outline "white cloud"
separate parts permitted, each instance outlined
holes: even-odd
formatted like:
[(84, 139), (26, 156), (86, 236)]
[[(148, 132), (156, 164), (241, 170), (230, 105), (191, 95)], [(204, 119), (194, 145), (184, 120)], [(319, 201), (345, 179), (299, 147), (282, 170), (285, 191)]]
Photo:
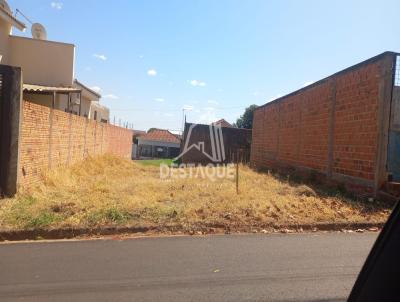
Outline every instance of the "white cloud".
[(89, 72), (92, 71), (92, 68), (89, 66), (88, 66), (84, 68), (84, 72), (85, 71)]
[(158, 102), (163, 102), (166, 100), (163, 98), (155, 98), (154, 100)]
[(154, 69), (149, 69), (147, 72), (148, 75), (151, 76), (156, 76), (157, 75), (157, 71)]
[(206, 83), (204, 81), (196, 80), (191, 80), (187, 82), (191, 83), (189, 84), (193, 86), (198, 86), (202, 87), (206, 86)]
[(54, 2), (54, 1), (50, 3), (51, 7), (58, 10), (61, 10), (63, 6), (63, 3), (61, 2)]
[(108, 99), (113, 99), (114, 100), (119, 99), (119, 97), (113, 94), (106, 94), (108, 95), (104, 95), (103, 98)]
[(93, 54), (94, 57), (101, 60), (106, 61), (107, 59), (107, 57), (103, 54)]
[(211, 99), (207, 101), (209, 104), (218, 105), (219, 103), (215, 100), (213, 100)]
[(256, 91), (252, 93), (253, 96), (257, 96), (261, 94), (257, 91)]
[(202, 108), (206, 111), (214, 111), (217, 109), (213, 107), (204, 107), (206, 108)]
[(314, 81), (309, 81), (305, 83), (304, 82), (303, 87), (304, 87), (308, 86), (314, 83)]
[(101, 89), (101, 88), (97, 86), (92, 86), (94, 87), (90, 87), (90, 89), (98, 93), (100, 93)]
[(190, 105), (185, 105), (184, 104), (183, 109), (187, 111), (192, 111), (194, 108), (194, 106)]
[(200, 114), (196, 122), (196, 123), (203, 124), (209, 124), (219, 119), (217, 118), (214, 110), (207, 110), (202, 114)]
[(139, 55), (139, 59), (143, 59), (144, 57), (144, 55)]
[(163, 115), (167, 117), (172, 117), (175, 115), (171, 113), (164, 113)]

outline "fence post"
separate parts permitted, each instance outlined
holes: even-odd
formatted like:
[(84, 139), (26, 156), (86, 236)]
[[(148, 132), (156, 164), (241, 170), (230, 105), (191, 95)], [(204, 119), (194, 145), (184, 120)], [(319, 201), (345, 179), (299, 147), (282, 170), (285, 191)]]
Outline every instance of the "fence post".
[(103, 145), (104, 131), (104, 124), (102, 124), (101, 127), (102, 131), (101, 132), (101, 144), (100, 146), (101, 150), (101, 154), (103, 154)]
[(93, 149), (94, 147), (93, 152), (93, 156), (97, 155), (96, 154), (96, 147), (97, 131), (97, 121), (95, 121), (94, 134), (94, 140)]
[(69, 115), (69, 120), (68, 131), (69, 135), (68, 140), (68, 147), (67, 162), (67, 166), (71, 165), (70, 164), (71, 158), (71, 152), (72, 134), (72, 114), (70, 110)]
[(21, 68), (3, 65), (0, 65), (0, 198), (2, 195), (9, 196), (13, 196), (17, 191), (19, 163), (20, 132), (22, 119), (22, 75)]
[(395, 77), (397, 55), (389, 55), (384, 58), (380, 65), (380, 74), (378, 98), (378, 134), (376, 148), (375, 166), (373, 188), (375, 198), (383, 184), (388, 180), (387, 169), (387, 159), (389, 139), (390, 120), (393, 88)]
[(55, 104), (56, 92), (53, 92), (52, 99), (52, 105), (50, 109), (49, 120), (49, 143), (48, 162), (48, 168), (51, 169), (52, 167), (52, 145), (53, 127), (53, 122), (54, 110)]
[(83, 153), (83, 159), (85, 159), (87, 155), (86, 147), (87, 143), (87, 128), (89, 119), (87, 118), (85, 118), (84, 134), (84, 138)]
[(328, 131), (328, 153), (327, 174), (328, 178), (332, 177), (333, 164), (334, 158), (334, 151), (333, 151), (335, 123), (336, 99), (336, 79), (334, 78), (333, 77), (331, 85), (330, 106)]
[(238, 152), (236, 154), (236, 193), (239, 194), (239, 167)]

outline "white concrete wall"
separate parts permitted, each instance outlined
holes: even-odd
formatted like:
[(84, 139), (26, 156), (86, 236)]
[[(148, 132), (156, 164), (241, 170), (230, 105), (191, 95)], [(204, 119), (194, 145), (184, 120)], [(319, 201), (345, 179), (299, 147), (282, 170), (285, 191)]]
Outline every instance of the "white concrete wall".
[[(97, 102), (91, 102), (90, 106), (90, 111), (89, 118), (93, 120), (95, 119), (95, 115), (97, 115), (97, 116), (96, 120), (100, 122), (102, 118), (103, 119), (108, 121), (107, 122), (108, 124), (110, 121), (110, 116), (108, 107), (102, 106)], [(97, 113), (97, 114), (94, 113), (98, 112)]]
[(74, 77), (74, 60), (75, 46), (71, 44), (40, 40), (14, 36), (9, 36), (9, 64), (12, 65), (22, 67), (24, 83), (35, 84), (49, 86), (72, 86)]
[[(23, 97), (24, 100), (39, 104), (44, 106), (51, 107), (53, 95), (49, 94), (40, 94), (34, 93), (24, 92)], [(68, 96), (65, 94), (57, 94), (55, 101), (55, 109), (60, 110), (66, 112), (68, 108)], [(89, 114), (90, 103), (87, 101), (83, 101), (82, 104), (81, 116), (84, 116), (84, 113)], [(79, 105), (74, 105), (71, 110), (76, 113), (79, 113)], [(72, 93), (72, 99), (76, 97), (77, 93)]]
[(11, 25), (6, 22), (2, 19), (0, 19), (0, 57), (1, 55), (2, 59), (0, 62), (0, 64), (10, 65), (9, 62), (9, 35), (11, 31)]
[(82, 104), (81, 111), (81, 116), (84, 116), (89, 117), (90, 112), (91, 100), (89, 98), (82, 96), (81, 100)]
[[(108, 109), (103, 106), (99, 106), (97, 102), (93, 102), (88, 98), (82, 95), (81, 102), (82, 100), (81, 116), (85, 116), (91, 119), (94, 119), (94, 111), (97, 111), (97, 121), (101, 122), (101, 119), (106, 119), (109, 123), (109, 113)], [(23, 97), (24, 100), (28, 101), (45, 106), (51, 107), (53, 95), (49, 94), (43, 94), (24, 92)], [(57, 94), (55, 102), (55, 109), (63, 111), (67, 111), (68, 107), (68, 96), (65, 94)], [(72, 112), (79, 114), (79, 105), (77, 104), (72, 107)], [(79, 98), (79, 94), (75, 93), (71, 93), (71, 99), (72, 101)]]
[(135, 144), (133, 144), (132, 153), (132, 154), (131, 158), (133, 159), (137, 159), (138, 157), (138, 153), (137, 155), (138, 150), (138, 146)]

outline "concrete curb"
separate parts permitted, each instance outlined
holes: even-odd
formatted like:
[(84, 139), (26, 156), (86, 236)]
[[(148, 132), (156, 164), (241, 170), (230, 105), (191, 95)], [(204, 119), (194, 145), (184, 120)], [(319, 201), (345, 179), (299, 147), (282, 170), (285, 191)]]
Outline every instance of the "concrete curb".
[(234, 233), (256, 233), (260, 232), (265, 233), (275, 233), (279, 232), (284, 233), (327, 231), (355, 231), (372, 230), (376, 231), (382, 228), (385, 223), (316, 223), (314, 224), (299, 224), (277, 225), (272, 224), (264, 225), (234, 225), (212, 224), (191, 225), (190, 227), (179, 225), (147, 226), (128, 226), (124, 227), (118, 226), (106, 226), (94, 228), (85, 227), (79, 228), (37, 229), (14, 230), (0, 229), (0, 241), (14, 241), (29, 240), (52, 239), (68, 239), (80, 237), (103, 236), (111, 235), (148, 234), (187, 234), (192, 235), (199, 234), (212, 234), (223, 233), (227, 234)]

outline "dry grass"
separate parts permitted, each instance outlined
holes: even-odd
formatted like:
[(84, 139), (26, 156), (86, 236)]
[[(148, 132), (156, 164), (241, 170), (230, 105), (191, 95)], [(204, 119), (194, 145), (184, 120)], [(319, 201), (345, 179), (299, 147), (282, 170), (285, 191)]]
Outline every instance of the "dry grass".
[(206, 179), (176, 179), (167, 181), (159, 179), (159, 168), (138, 163), (110, 156), (93, 158), (69, 168), (62, 168), (51, 172), (47, 175), (43, 184), (28, 191), (19, 193), (16, 197), (2, 201), (0, 211), (0, 227), (5, 228), (23, 228), (114, 225), (124, 225), (129, 226), (177, 224), (185, 228), (201, 224), (211, 224), (245, 226), (256, 225), (281, 225), (297, 223), (334, 222), (382, 222), (386, 220), (389, 210), (379, 206), (327, 194), (315, 191), (306, 185), (290, 184), (271, 175), (258, 173), (244, 166), (240, 167), (240, 194), (236, 195), (234, 179), (224, 179), (213, 182)]

